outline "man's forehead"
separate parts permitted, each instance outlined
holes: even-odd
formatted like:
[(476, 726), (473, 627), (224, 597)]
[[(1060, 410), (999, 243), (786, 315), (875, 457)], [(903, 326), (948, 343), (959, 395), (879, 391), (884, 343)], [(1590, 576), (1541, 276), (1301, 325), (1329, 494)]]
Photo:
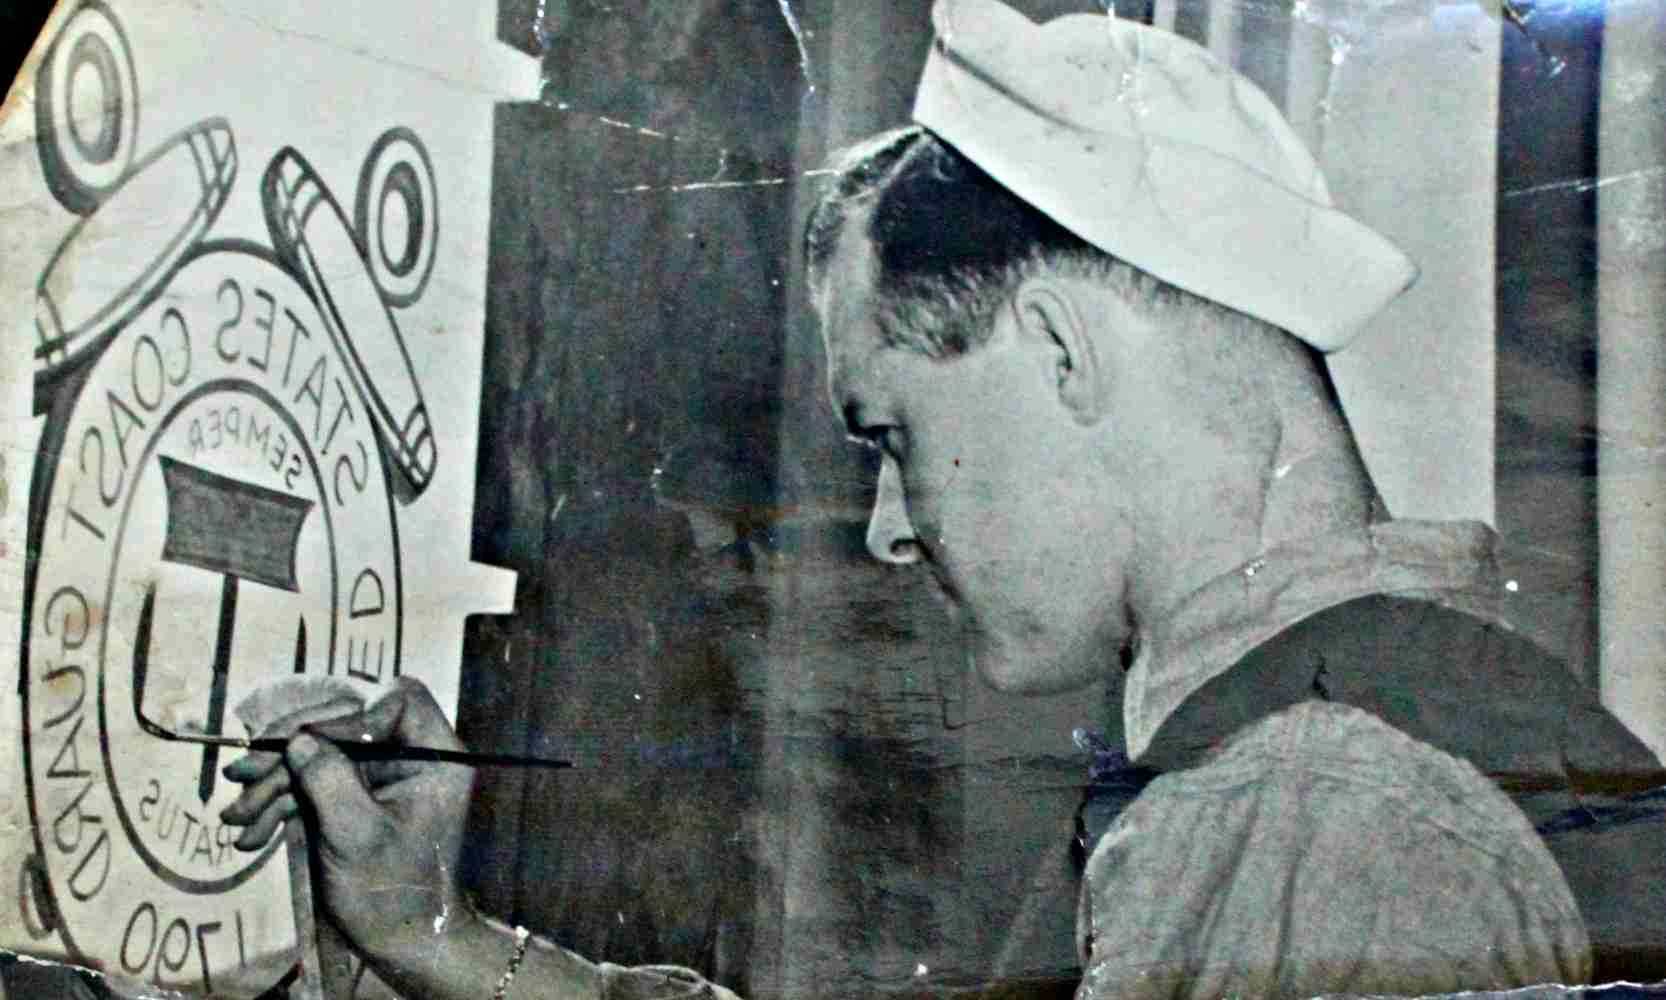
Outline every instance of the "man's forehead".
[(870, 240), (865, 236), (864, 218), (852, 217), (846, 224), (821, 280), (816, 302), (828, 363), (828, 377), (836, 405), (845, 394), (874, 390), (871, 385), (879, 366), (879, 356), (886, 346), (873, 312), (874, 256)]

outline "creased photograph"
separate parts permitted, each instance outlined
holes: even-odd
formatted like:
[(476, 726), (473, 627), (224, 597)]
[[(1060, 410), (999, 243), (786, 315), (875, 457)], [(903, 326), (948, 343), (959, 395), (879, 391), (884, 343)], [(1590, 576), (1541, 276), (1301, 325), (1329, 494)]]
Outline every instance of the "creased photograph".
[(17, 676), (0, 691), (0, 1000), (521, 1000), (667, 998), (1639, 997), (1666, 990), (1666, 0), (27, 0), (1, 19), (14, 39), (0, 121), (0, 427), (0, 647)]

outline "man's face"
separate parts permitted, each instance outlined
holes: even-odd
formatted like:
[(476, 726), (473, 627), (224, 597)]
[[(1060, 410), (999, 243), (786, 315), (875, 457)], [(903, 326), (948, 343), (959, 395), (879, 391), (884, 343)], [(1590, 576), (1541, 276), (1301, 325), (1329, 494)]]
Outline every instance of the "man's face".
[(881, 449), (883, 466), (867, 542), (876, 557), (891, 563), (925, 563), (966, 636), (969, 654), (986, 681), (1000, 690), (1038, 693), (1065, 690), (1101, 678), (1127, 637), (1123, 568), (1130, 539), (1108, 475), (1102, 427), (1084, 427), (1059, 400), (1057, 345), (1026, 335), (1008, 315), (999, 320), (989, 342), (965, 356), (941, 361), (904, 347), (887, 347), (874, 323), (871, 299), (872, 250), (853, 219), (825, 273), (819, 301), (834, 407), (850, 432)]

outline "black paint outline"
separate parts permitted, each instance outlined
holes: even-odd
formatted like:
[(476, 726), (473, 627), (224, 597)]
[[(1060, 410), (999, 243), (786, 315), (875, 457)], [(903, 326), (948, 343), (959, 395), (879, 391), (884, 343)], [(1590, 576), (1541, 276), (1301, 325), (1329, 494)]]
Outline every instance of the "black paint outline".
[[(389, 287), (367, 254), (371, 275), (385, 303), (391, 307), (404, 308), (414, 304), (424, 293), (438, 255), (439, 224), (438, 187), (431, 159), (424, 143), (414, 131), (404, 126), (393, 126), (379, 136), (367, 154), (359, 175), (356, 192), (353, 227), (365, 248), (375, 247), (387, 270), (395, 277), (403, 279), (421, 262), (421, 272), (410, 289), (402, 292)], [(415, 208), (415, 221), (408, 230), (406, 252), (398, 262), (391, 260), (380, 238), (381, 207), (390, 189), (405, 197), (407, 205)], [(379, 191), (371, 190), (384, 153), (398, 141), (410, 145), (416, 152), (428, 190), (433, 193), (431, 205), (423, 202), (423, 180), (415, 180), (415, 199), (407, 190), (413, 181), (394, 182), (399, 167), (404, 167), (415, 178), (416, 171), (406, 158), (391, 168)]]
[[(48, 260), (36, 281), (37, 343), (32, 352), (36, 365), (33, 388), (33, 412), (37, 417), (47, 410), (68, 375), (94, 361), (133, 318), (149, 307), (190, 259), (216, 221), (227, 200), (238, 173), (237, 145), (228, 120), (223, 117), (209, 117), (179, 131), (135, 164), (109, 194), (110, 198), (157, 161), (183, 145), (191, 152), (199, 174), (199, 195), (189, 215), (140, 274), (73, 330), (64, 330), (57, 302), (49, 293), (48, 282), (63, 255), (94, 216), (83, 217), (70, 228)], [(212, 177), (204, 168), (195, 140), (202, 138), (213, 155), (213, 133), (222, 130), (227, 142), (224, 156), (212, 165), (218, 170)], [(43, 308), (50, 314), (53, 330), (49, 333), (39, 317)]]
[[(56, 901), (51, 895), (44, 863), (38, 854), (30, 852), (19, 867), (19, 913), (26, 933), (34, 940), (40, 940), (50, 936), (54, 931), (62, 926), (62, 920), (56, 909)], [(40, 919), (38, 925), (30, 916), (30, 903)]]
[[(261, 178), (261, 203), (275, 251), (301, 276), (301, 282), (312, 290), (327, 331), (350, 363), (346, 365), (397, 473), (394, 494), (402, 503), (412, 503), (431, 484), (439, 460), (422, 388), (412, 363), (408, 346), (391, 308), (382, 299), (363, 240), (322, 178), (299, 151), (287, 145), (275, 153)], [(333, 213), (364, 269), (363, 278), (375, 292), (416, 402), (402, 420), (397, 418), (372, 377), (372, 370), (364, 361), (304, 236), (313, 212), (326, 207)], [(293, 185), (285, 186), (283, 174), (287, 166), (296, 173)], [(423, 469), (422, 454), (425, 445), (432, 450), (432, 459)], [(413, 436), (409, 430), (421, 419), (421, 427)], [(305, 201), (297, 205), (298, 192)]]
[[(132, 174), (132, 167), (123, 166), (110, 183), (100, 186), (84, 182), (59, 150), (60, 132), (70, 132), (72, 142), (81, 145), (70, 121), (60, 130), (53, 112), (58, 96), (54, 83), (54, 70), (61, 48), (77, 20), (91, 11), (109, 23), (121, 45), (128, 69), (127, 80), (132, 108), (122, 107), (121, 112), (131, 115), (131, 141), (124, 155), (120, 149), (121, 129), (117, 127), (116, 147), (110, 156), (125, 155), (130, 162), (134, 156), (138, 140), (140, 95), (131, 44), (120, 21), (102, 0), (84, 0), (49, 48), (38, 75), (35, 108), (38, 153), (47, 187), (59, 204), (72, 213), (83, 216), (90, 214)], [(69, 101), (69, 81), (67, 76), (64, 100)]]
[[(65, 96), (66, 107), (74, 103), (74, 87), (79, 65), (85, 63), (95, 64), (107, 91), (112, 84), (119, 88), (121, 68), (116, 55), (102, 37), (94, 33), (86, 33), (79, 36), (67, 57), (71, 64), (65, 72), (69, 88)], [(114, 102), (106, 101), (106, 112), (100, 116), (98, 132), (91, 143), (82, 134), (73, 116), (69, 117), (67, 130), (72, 142), (86, 159), (102, 164), (114, 158), (120, 147), (123, 118), (123, 105), (121, 101)]]

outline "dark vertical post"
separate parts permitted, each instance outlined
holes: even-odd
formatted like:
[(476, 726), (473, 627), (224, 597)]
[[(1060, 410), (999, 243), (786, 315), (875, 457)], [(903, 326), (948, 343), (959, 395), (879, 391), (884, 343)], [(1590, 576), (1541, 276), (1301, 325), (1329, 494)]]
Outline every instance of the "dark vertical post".
[(1497, 176), (1496, 505), (1506, 577), (1524, 582), (1512, 599), (1518, 623), (1533, 639), (1564, 656), (1583, 679), (1596, 683), (1597, 445), (1596, 187), (1587, 181), (1596, 175), (1602, 8), (1583, 6), (1537, 8), (1526, 26), (1502, 23)]
[[(238, 576), (227, 573), (223, 578), (208, 709), (204, 727), (208, 733), (221, 733), (225, 715), (228, 680), (231, 658), (238, 590)], [(204, 745), (198, 787), (199, 800), (206, 805), (213, 793), (217, 769), (219, 747), (215, 745)]]
[(746, 701), (764, 662), (754, 648), (766, 627), (750, 552), (774, 511), (775, 429), (785, 277), (787, 148), (800, 94), (795, 43), (777, 5), (718, 0), (605, 9), (597, 5), (503, 3), (499, 32), (514, 45), (537, 43), (545, 62), (544, 102), (498, 109), (474, 558), (515, 568), (521, 577), (515, 617), (475, 621), (469, 633), (458, 723), (471, 744), (575, 757), (591, 777), (575, 783), (504, 770), (481, 773), (467, 844), (466, 877), (486, 909), (544, 932), (590, 956), (618, 962), (682, 962), (744, 989), (753, 964), (755, 707)]

